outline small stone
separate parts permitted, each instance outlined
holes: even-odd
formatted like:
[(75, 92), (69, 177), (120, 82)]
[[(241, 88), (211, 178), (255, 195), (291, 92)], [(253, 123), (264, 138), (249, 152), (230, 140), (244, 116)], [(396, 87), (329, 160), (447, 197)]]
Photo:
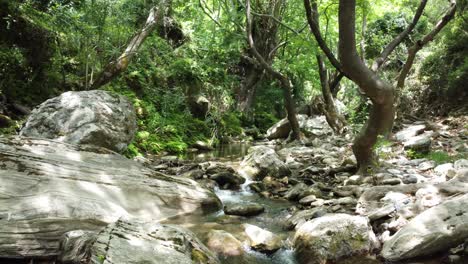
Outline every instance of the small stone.
[(431, 160), (427, 161), (425, 161), (419, 164), (418, 169), (422, 171), (426, 171), (432, 169), (436, 167), (436, 162)]
[(400, 179), (398, 178), (388, 178), (390, 179), (386, 179), (382, 180), (381, 184), (384, 185), (398, 185), (402, 183)]
[(402, 178), (402, 182), (405, 184), (413, 184), (418, 182), (418, 177), (417, 177), (414, 175), (404, 175)]
[(352, 185), (358, 185), (362, 184), (363, 180), (362, 176), (358, 175), (352, 175), (354, 176), (350, 176), (344, 183), (345, 186)]
[(317, 197), (314, 195), (309, 195), (305, 197), (300, 200), (299, 199), (299, 203), (304, 205), (308, 205), (317, 200)]
[(251, 204), (244, 204), (228, 205), (224, 206), (224, 213), (228, 215), (250, 216), (254, 216), (262, 213), (265, 209), (262, 205), (254, 203), (249, 203)]
[(248, 224), (243, 224), (245, 234), (247, 235), (250, 247), (255, 250), (266, 253), (272, 253), (278, 250), (282, 245), (282, 241), (280, 237), (276, 235), (269, 231), (263, 229), (254, 225)]

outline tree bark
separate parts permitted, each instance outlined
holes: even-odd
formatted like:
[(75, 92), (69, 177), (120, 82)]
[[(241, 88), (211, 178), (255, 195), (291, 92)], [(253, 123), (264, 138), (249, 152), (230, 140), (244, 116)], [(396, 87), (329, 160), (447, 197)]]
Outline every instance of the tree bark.
[[(270, 5), (262, 5), (260, 0), (255, 2), (254, 7), (260, 8), (261, 13), (251, 13), (255, 15), (252, 19), (252, 35), (258, 52), (270, 66), (274, 59), (278, 47), (279, 47), (277, 38), (279, 26), (281, 22), (274, 16), (281, 12), (281, 5), (282, 1), (276, 2), (270, 0)], [(247, 60), (243, 67), (244, 73), (240, 88), (237, 92), (237, 110), (243, 112), (249, 111), (254, 102), (257, 86), (257, 85), (261, 80), (265, 71), (255, 59), (250, 60), (253, 55), (251, 51), (248, 49), (242, 57)]]
[(356, 47), (355, 30), (355, 14), (356, 0), (339, 0), (339, 52), (341, 64), (344, 71), (360, 88), (371, 101), (372, 105), (368, 121), (364, 126), (359, 135), (354, 139), (353, 150), (357, 160), (360, 174), (366, 173), (369, 167), (374, 167), (377, 161), (373, 151), (373, 147), (377, 141), (379, 136), (387, 137), (391, 131), (394, 118), (394, 90), (392, 86), (377, 76), (377, 75), (364, 65), (358, 54)]
[(164, 24), (164, 18), (169, 12), (171, 0), (162, 0), (158, 7), (151, 8), (145, 24), (141, 30), (131, 39), (124, 52), (116, 59), (108, 63), (102, 72), (98, 74), (98, 76), (95, 81), (91, 85), (91, 89), (97, 89), (105, 85), (114, 79), (124, 71), (126, 70), (130, 62), (135, 56), (144, 42), (158, 26)]
[(246, 29), (248, 41), (252, 53), (262, 68), (271, 75), (278, 80), (281, 87), (283, 91), (286, 111), (288, 120), (291, 126), (291, 140), (301, 140), (301, 134), (299, 125), (296, 114), (295, 103), (292, 94), (292, 87), (289, 79), (284, 75), (274, 69), (256, 49), (254, 39), (252, 33), (252, 24), (251, 7), (250, 0), (246, 0), (246, 10), (247, 24)]
[(317, 61), (319, 69), (319, 73), (321, 86), (322, 95), (324, 103), (324, 109), (321, 110), (325, 116), (328, 123), (335, 133), (342, 134), (343, 130), (346, 125), (346, 121), (342, 115), (337, 111), (332, 93), (331, 93), (329, 84), (330, 84), (328, 77), (328, 73), (322, 55), (317, 55)]
[[(327, 69), (322, 55), (316, 55), (319, 72), (321, 87), (322, 94), (324, 105), (323, 109), (321, 109), (322, 113), (325, 115), (327, 122), (333, 130), (335, 132), (339, 134), (343, 132), (344, 127), (346, 126), (346, 122), (343, 116), (339, 114), (336, 108), (334, 100), (330, 88), (330, 84), (335, 85), (338, 84), (330, 83)], [(316, 2), (312, 3), (313, 17), (318, 28), (320, 24), (318, 9)], [(336, 78), (341, 75), (340, 73)]]

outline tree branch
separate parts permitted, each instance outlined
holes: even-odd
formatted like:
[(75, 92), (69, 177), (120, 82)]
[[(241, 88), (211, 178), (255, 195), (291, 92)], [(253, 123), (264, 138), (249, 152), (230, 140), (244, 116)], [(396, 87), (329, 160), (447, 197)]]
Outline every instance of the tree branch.
[(377, 72), (380, 68), (383, 64), (384, 64), (388, 57), (395, 48), (410, 34), (418, 22), (424, 10), (427, 3), (427, 0), (421, 0), (420, 3), (411, 23), (409, 24), (407, 28), (391, 41), (374, 62), (372, 66), (372, 71)]
[(447, 25), (449, 21), (453, 19), (455, 15), (457, 6), (456, 0), (450, 0), (450, 6), (443, 17), (438, 22), (434, 28), (426, 35), (421, 39), (415, 42), (415, 43), (409, 50), (407, 59), (402, 69), (398, 78), (397, 87), (400, 88), (404, 88), (405, 80), (411, 69), (415, 59), (417, 52), (423, 48), (426, 44), (433, 40), (436, 35)]
[(322, 37), (320, 32), (320, 28), (318, 27), (318, 23), (314, 19), (312, 8), (310, 2), (310, 0), (304, 0), (304, 4), (306, 13), (307, 20), (312, 33), (314, 36), (318, 44), (321, 49), (325, 54), (331, 63), (338, 71), (343, 72), (342, 67), (340, 63), (336, 58)]

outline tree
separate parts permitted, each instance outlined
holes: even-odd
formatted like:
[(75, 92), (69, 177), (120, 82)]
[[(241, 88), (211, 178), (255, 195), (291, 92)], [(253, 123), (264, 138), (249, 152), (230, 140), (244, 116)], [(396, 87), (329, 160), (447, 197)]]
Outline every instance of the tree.
[(184, 38), (179, 28), (171, 18), (171, 14), (172, 0), (161, 0), (159, 4), (151, 8), (149, 14), (143, 27), (132, 37), (123, 53), (117, 58), (109, 62), (98, 76), (95, 81), (91, 81), (91, 89), (96, 89), (108, 83), (118, 76), (121, 73), (126, 70), (129, 64), (147, 38), (151, 35), (153, 31), (159, 28), (160, 36), (170, 41), (175, 46), (180, 45)]
[[(291, 137), (292, 140), (297, 140), (301, 139), (301, 134), (297, 118), (294, 100), (292, 94), (292, 86), (290, 81), (288, 77), (280, 72), (274, 69), (265, 59), (258, 51), (255, 44), (252, 32), (252, 20), (251, 7), (250, 0), (246, 0), (246, 12), (247, 22), (246, 29), (248, 42), (250, 47), (251, 51), (259, 65), (267, 72), (276, 79), (277, 79), (283, 91), (284, 97), (285, 106), (287, 113), (287, 117), (291, 127), (292, 132)], [(279, 8), (284, 4), (284, 0), (269, 0), (269, 5), (275, 5)], [(270, 52), (273, 52), (278, 48), (276, 47)], [(273, 12), (273, 17), (275, 14)]]
[[(320, 110), (325, 115), (327, 122), (333, 130), (337, 133), (342, 133), (344, 128), (346, 125), (346, 121), (344, 117), (337, 111), (331, 89), (332, 89), (336, 91), (340, 81), (344, 75), (337, 72), (332, 80), (329, 77), (329, 72), (326, 67), (324, 59), (322, 54), (316, 55), (318, 67), (318, 72), (319, 72), (321, 88), (324, 105)], [(319, 15), (317, 5), (314, 1), (312, 8), (314, 15), (308, 15), (308, 19), (309, 18), (313, 20), (308, 22), (312, 29), (314, 25), (319, 29)]]
[[(387, 137), (390, 135), (393, 124), (395, 109), (395, 90), (393, 86), (383, 79), (378, 76), (377, 73), (392, 51), (409, 35), (417, 23), (426, 5), (426, 0), (421, 1), (412, 21), (405, 30), (394, 39), (383, 51), (373, 65), (372, 69), (368, 68), (360, 57), (357, 51), (355, 34), (356, 30), (355, 26), (356, 20), (356, 0), (339, 0), (339, 48), (338, 52), (340, 61), (338, 61), (321, 37), (319, 29), (315, 23), (310, 23), (310, 1), (304, 0), (308, 20), (311, 25), (311, 29), (320, 47), (324, 52), (334, 67), (359, 86), (362, 92), (371, 100), (372, 104), (368, 120), (360, 132), (356, 137), (353, 144), (353, 151), (357, 160), (360, 174), (366, 173), (369, 167), (374, 167), (376, 163), (376, 157), (373, 151), (373, 147), (380, 136)], [(431, 40), (453, 17), (456, 9), (456, 2), (451, 0), (449, 9), (433, 30), (420, 41), (418, 41), (415, 51), (409, 51), (408, 59), (400, 74), (398, 87), (403, 85), (408, 72), (411, 68), (415, 53)]]

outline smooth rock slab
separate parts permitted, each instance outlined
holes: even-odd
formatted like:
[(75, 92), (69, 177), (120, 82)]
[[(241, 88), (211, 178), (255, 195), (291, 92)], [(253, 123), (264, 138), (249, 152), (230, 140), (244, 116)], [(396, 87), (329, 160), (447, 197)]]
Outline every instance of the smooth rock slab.
[(194, 263), (201, 264), (218, 264), (220, 263), (216, 256), (205, 247), (193, 233), (183, 228), (169, 225), (162, 225), (152, 222), (145, 223), (133, 221), (119, 221), (110, 225), (99, 234), (91, 249), (90, 260), (90, 264), (111, 264), (115, 263), (136, 264), (190, 264)]
[(31, 114), (20, 133), (21, 136), (51, 139), (67, 143), (76, 144), (89, 144), (107, 148), (119, 152), (123, 151), (132, 140), (137, 129), (135, 109), (129, 100), (123, 96), (115, 95), (105, 91), (99, 90), (92, 91), (66, 92), (59, 96), (46, 101), (33, 110)]
[(399, 231), (389, 240), (385, 242), (381, 253), (384, 258), (391, 261), (396, 261), (411, 258), (430, 255), (445, 250), (463, 243), (468, 237), (468, 194), (447, 201), (441, 204), (427, 210), (417, 216)]
[(211, 192), (202, 188), (199, 184), (192, 180), (164, 175), (106, 149), (86, 146), (78, 146), (47, 140), (14, 137), (0, 139), (0, 257), (51, 257), (59, 255), (59, 241), (63, 234), (73, 230), (97, 231), (123, 217), (133, 217), (143, 220), (160, 220), (186, 213), (199, 213), (216, 210), (221, 207), (219, 199)]

